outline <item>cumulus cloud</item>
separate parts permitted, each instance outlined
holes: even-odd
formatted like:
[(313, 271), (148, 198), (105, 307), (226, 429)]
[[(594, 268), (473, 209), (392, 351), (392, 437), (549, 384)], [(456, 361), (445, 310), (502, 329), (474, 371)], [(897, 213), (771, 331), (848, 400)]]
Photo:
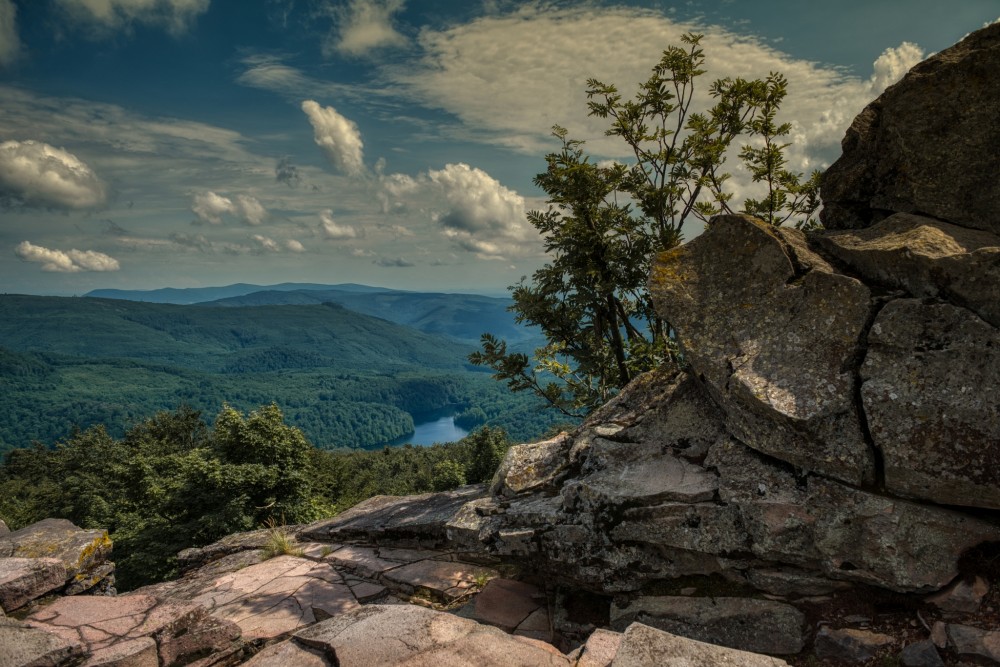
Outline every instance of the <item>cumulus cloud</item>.
[(175, 34), (184, 33), (196, 18), (208, 10), (211, 0), (56, 0), (56, 4), (61, 7), (70, 18), (86, 23), (91, 27), (98, 26), (108, 30), (128, 29), (135, 23), (162, 27)]
[(281, 248), (278, 242), (271, 238), (259, 234), (251, 235), (251, 239), (255, 242), (260, 251), (275, 252), (280, 252)]
[(334, 19), (335, 27), (325, 42), (323, 47), (324, 55), (329, 56), (338, 54), (356, 57), (365, 55), (374, 50), (391, 47), (401, 47), (407, 44), (406, 38), (396, 30), (393, 24), (392, 17), (404, 8), (404, 0), (349, 0), (345, 4), (335, 6), (327, 3), (327, 13)]
[(305, 248), (302, 243), (294, 239), (290, 239), (285, 242), (285, 246), (288, 250), (292, 252), (299, 253), (305, 252)]
[(34, 245), (27, 241), (23, 241), (15, 247), (15, 254), (23, 260), (31, 262), (40, 263), (43, 271), (71, 273), (86, 271), (100, 272), (115, 271), (120, 269), (119, 261), (105, 254), (95, 251), (84, 251), (73, 249), (66, 251), (51, 249)]
[(340, 114), (332, 107), (322, 107), (314, 100), (307, 100), (302, 103), (301, 107), (313, 127), (315, 143), (321, 148), (332, 165), (342, 172), (350, 176), (361, 176), (365, 171), (363, 159), (363, 144), (359, 129), (355, 123)]
[(232, 198), (220, 195), (211, 191), (195, 194), (191, 208), (197, 217), (199, 222), (216, 225), (222, 224), (224, 215), (230, 215), (244, 224), (255, 226), (262, 224), (266, 219), (268, 215), (267, 211), (255, 197), (240, 194)]
[(6, 67), (13, 63), (18, 57), (20, 53), (20, 42), (18, 34), (16, 15), (17, 9), (12, 0), (0, 0), (0, 67)]
[(90, 167), (73, 154), (42, 142), (29, 140), (21, 142), (12, 140), (0, 143), (0, 203), (33, 207), (71, 209), (81, 210), (99, 208), (107, 202), (107, 188)]
[(356, 238), (359, 232), (353, 227), (349, 225), (337, 223), (333, 217), (332, 210), (325, 210), (320, 213), (320, 230), (323, 237), (332, 240), (343, 240)]
[(897, 82), (915, 65), (925, 58), (925, 51), (916, 44), (909, 42), (904, 42), (898, 47), (886, 49), (873, 64), (874, 71), (870, 80), (872, 96), (878, 96), (889, 86)]

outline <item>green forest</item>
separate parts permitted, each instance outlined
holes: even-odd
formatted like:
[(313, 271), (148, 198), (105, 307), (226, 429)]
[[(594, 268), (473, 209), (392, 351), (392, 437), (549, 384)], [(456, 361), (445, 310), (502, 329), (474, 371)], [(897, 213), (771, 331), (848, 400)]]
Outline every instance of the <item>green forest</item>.
[(286, 424), (282, 410), (272, 403), (245, 414), (226, 404), (209, 425), (199, 412), (188, 408), (161, 412), (131, 427), (121, 438), (112, 437), (102, 425), (76, 432), (50, 448), (40, 445), (8, 452), (0, 472), (0, 516), (13, 530), (48, 517), (65, 517), (81, 527), (107, 529), (113, 541), (119, 590), (127, 590), (176, 575), (176, 554), (184, 548), (207, 544), (231, 533), (256, 529), (269, 523), (296, 524), (330, 516), (376, 494), (410, 494), (451, 489), (463, 484), (489, 481), (510, 444), (502, 429), (483, 427), (460, 442), (429, 447), (404, 446), (368, 452), (333, 453), (314, 448), (300, 429)]
[(186, 406), (213, 416), (224, 402), (244, 411), (274, 402), (281, 407), (290, 425), (300, 428), (316, 447), (333, 450), (375, 447), (413, 432), (414, 417), (448, 408), (464, 414), (466, 427), (485, 424), (504, 428), (514, 439), (529, 440), (561, 420), (534, 397), (513, 393), (467, 362), (470, 345), (327, 304), (238, 307), (185, 306), (87, 298), (0, 296), (0, 453), (36, 442), (51, 444), (71, 431), (101, 424), (113, 438), (156, 412)]

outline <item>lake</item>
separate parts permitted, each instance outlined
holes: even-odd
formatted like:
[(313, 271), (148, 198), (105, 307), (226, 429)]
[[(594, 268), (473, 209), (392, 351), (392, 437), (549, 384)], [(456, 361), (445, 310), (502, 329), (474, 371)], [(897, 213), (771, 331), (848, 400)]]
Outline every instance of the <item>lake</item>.
[(390, 446), (398, 446), (406, 444), (411, 444), (417, 446), (427, 446), (437, 443), (453, 442), (462, 439), (470, 432), (455, 425), (454, 420), (455, 414), (451, 415), (440, 416), (432, 420), (421, 423), (415, 423), (415, 430), (412, 435), (401, 437), (386, 444)]

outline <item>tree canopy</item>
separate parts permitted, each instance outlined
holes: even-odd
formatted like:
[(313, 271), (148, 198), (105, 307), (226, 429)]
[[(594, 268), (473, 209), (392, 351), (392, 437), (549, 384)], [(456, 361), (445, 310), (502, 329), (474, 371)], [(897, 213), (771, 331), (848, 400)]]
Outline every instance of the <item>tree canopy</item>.
[(811, 226), (818, 203), (818, 171), (807, 178), (788, 169), (785, 151), (791, 124), (777, 122), (778, 109), (787, 92), (787, 80), (776, 72), (763, 79), (721, 78), (708, 85), (712, 106), (700, 112), (693, 109), (696, 84), (705, 73), (701, 34), (683, 36), (683, 47), (670, 46), (632, 99), (624, 99), (616, 86), (593, 79), (587, 81), (589, 115), (611, 121), (605, 135), (620, 138), (633, 158), (626, 162), (596, 162), (584, 151), (584, 144), (557, 125), (552, 130), (561, 147), (546, 156), (546, 169), (533, 180), (547, 195), (548, 209), (528, 213), (528, 221), (540, 232), (549, 261), (532, 276), (511, 287), (517, 321), (538, 326), (549, 342), (530, 359), (526, 353), (508, 351), (506, 342), (488, 333), (481, 338), (482, 349), (470, 355), (470, 362), (492, 368), (495, 376), (516, 391), (532, 390), (564, 414), (580, 417), (607, 400), (636, 375), (676, 356), (669, 325), (654, 309), (645, 283), (655, 254), (681, 244), (686, 223), (694, 219), (710, 225), (713, 215), (733, 212), (731, 176), (725, 169), (728, 156), (741, 140), (737, 155), (761, 194), (744, 199), (742, 211), (778, 226), (792, 220)]

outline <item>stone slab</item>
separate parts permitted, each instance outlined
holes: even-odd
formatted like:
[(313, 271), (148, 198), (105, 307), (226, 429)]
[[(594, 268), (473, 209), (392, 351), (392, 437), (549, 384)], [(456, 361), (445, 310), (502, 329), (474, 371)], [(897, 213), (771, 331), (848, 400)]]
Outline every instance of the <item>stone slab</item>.
[(688, 667), (787, 667), (787, 662), (776, 658), (700, 642), (682, 637), (638, 623), (633, 623), (626, 629), (621, 638), (621, 643), (612, 663), (612, 667), (662, 667), (666, 665), (675, 665)]
[(271, 640), (288, 634), (319, 620), (351, 611), (359, 606), (349, 587), (343, 582), (340, 574), (325, 562), (318, 563), (293, 556), (280, 556), (220, 577), (208, 588), (191, 599), (193, 603), (204, 606), (214, 617), (237, 623), (246, 640)]
[(40, 597), (64, 585), (66, 580), (66, 568), (59, 558), (0, 558), (0, 607), (6, 612), (14, 611), (30, 601)]
[(36, 628), (31, 627), (12, 619), (0, 618), (0, 667), (26, 667), (30, 665), (40, 667), (54, 667), (58, 665), (71, 664), (82, 659), (89, 653), (80, 641), (71, 641), (58, 635)]

